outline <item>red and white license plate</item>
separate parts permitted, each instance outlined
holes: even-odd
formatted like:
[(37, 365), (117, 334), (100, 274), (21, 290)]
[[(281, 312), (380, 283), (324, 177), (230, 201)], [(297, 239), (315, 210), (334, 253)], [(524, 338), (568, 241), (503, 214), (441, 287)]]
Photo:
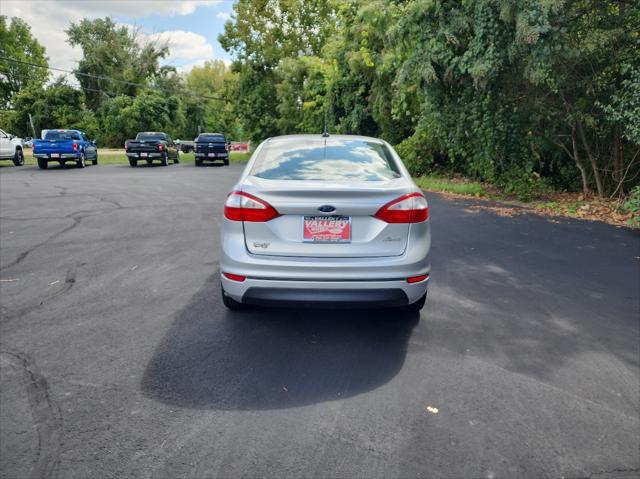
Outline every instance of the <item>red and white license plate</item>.
[(60, 156), (60, 154), (56, 153), (51, 153), (51, 158), (59, 158)]
[(141, 153), (140, 156), (143, 157), (147, 157), (148, 155), (148, 153)]
[(303, 216), (303, 242), (351, 242), (351, 218), (346, 216)]
[(216, 157), (216, 153), (208, 153), (208, 157)]

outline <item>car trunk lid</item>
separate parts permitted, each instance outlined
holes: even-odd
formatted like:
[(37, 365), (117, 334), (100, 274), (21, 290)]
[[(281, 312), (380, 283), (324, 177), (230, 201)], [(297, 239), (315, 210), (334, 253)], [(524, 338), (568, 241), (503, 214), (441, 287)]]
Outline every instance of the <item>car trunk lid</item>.
[[(406, 248), (409, 224), (390, 224), (373, 217), (379, 209), (387, 203), (411, 191), (413, 186), (403, 177), (384, 181), (364, 181), (350, 182), (324, 181), (272, 180), (249, 176), (243, 183), (242, 190), (267, 202), (277, 210), (280, 216), (267, 222), (244, 222), (245, 241), (248, 251), (257, 255), (305, 257), (377, 257), (402, 255)], [(348, 217), (350, 221), (350, 238), (345, 242), (315, 242), (304, 239), (304, 217), (337, 218)]]

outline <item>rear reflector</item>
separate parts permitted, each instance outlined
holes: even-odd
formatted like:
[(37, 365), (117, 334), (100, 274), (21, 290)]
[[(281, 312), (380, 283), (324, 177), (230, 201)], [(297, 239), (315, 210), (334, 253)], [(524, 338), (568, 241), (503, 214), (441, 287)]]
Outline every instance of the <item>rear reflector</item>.
[(239, 191), (234, 191), (229, 194), (225, 203), (224, 212), (225, 218), (234, 221), (259, 222), (266, 222), (279, 216), (279, 213), (270, 205), (266, 202), (250, 194)]
[(227, 278), (228, 279), (235, 281), (242, 282), (246, 279), (246, 276), (223, 272), (223, 276)]
[(374, 217), (388, 223), (418, 223), (428, 220), (428, 205), (425, 197), (421, 193), (416, 192), (404, 195), (388, 203), (378, 210)]
[(430, 277), (429, 276), (428, 274), (424, 274), (426, 275), (421, 275), (407, 278), (406, 281), (409, 283), (417, 283), (425, 280)]

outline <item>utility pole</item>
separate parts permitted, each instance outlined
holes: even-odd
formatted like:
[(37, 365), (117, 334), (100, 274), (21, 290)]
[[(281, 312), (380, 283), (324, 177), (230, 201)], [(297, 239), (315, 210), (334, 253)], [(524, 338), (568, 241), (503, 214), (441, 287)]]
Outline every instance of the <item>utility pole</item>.
[(29, 113), (28, 112), (29, 120), (31, 127), (33, 135), (32, 137), (35, 139), (36, 139), (36, 134), (33, 119), (31, 114)]

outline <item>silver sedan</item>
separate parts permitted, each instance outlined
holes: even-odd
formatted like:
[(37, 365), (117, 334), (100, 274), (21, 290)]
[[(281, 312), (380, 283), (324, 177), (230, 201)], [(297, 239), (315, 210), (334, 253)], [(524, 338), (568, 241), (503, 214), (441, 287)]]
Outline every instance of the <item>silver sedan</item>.
[(237, 183), (226, 199), (221, 227), (220, 267), (223, 302), (229, 309), (238, 310), (246, 304), (269, 306), (397, 307), (412, 311), (420, 311), (426, 300), (430, 268), (430, 226), (427, 201), (392, 147), (382, 140), (359, 136), (290, 135), (268, 139), (257, 148)]

